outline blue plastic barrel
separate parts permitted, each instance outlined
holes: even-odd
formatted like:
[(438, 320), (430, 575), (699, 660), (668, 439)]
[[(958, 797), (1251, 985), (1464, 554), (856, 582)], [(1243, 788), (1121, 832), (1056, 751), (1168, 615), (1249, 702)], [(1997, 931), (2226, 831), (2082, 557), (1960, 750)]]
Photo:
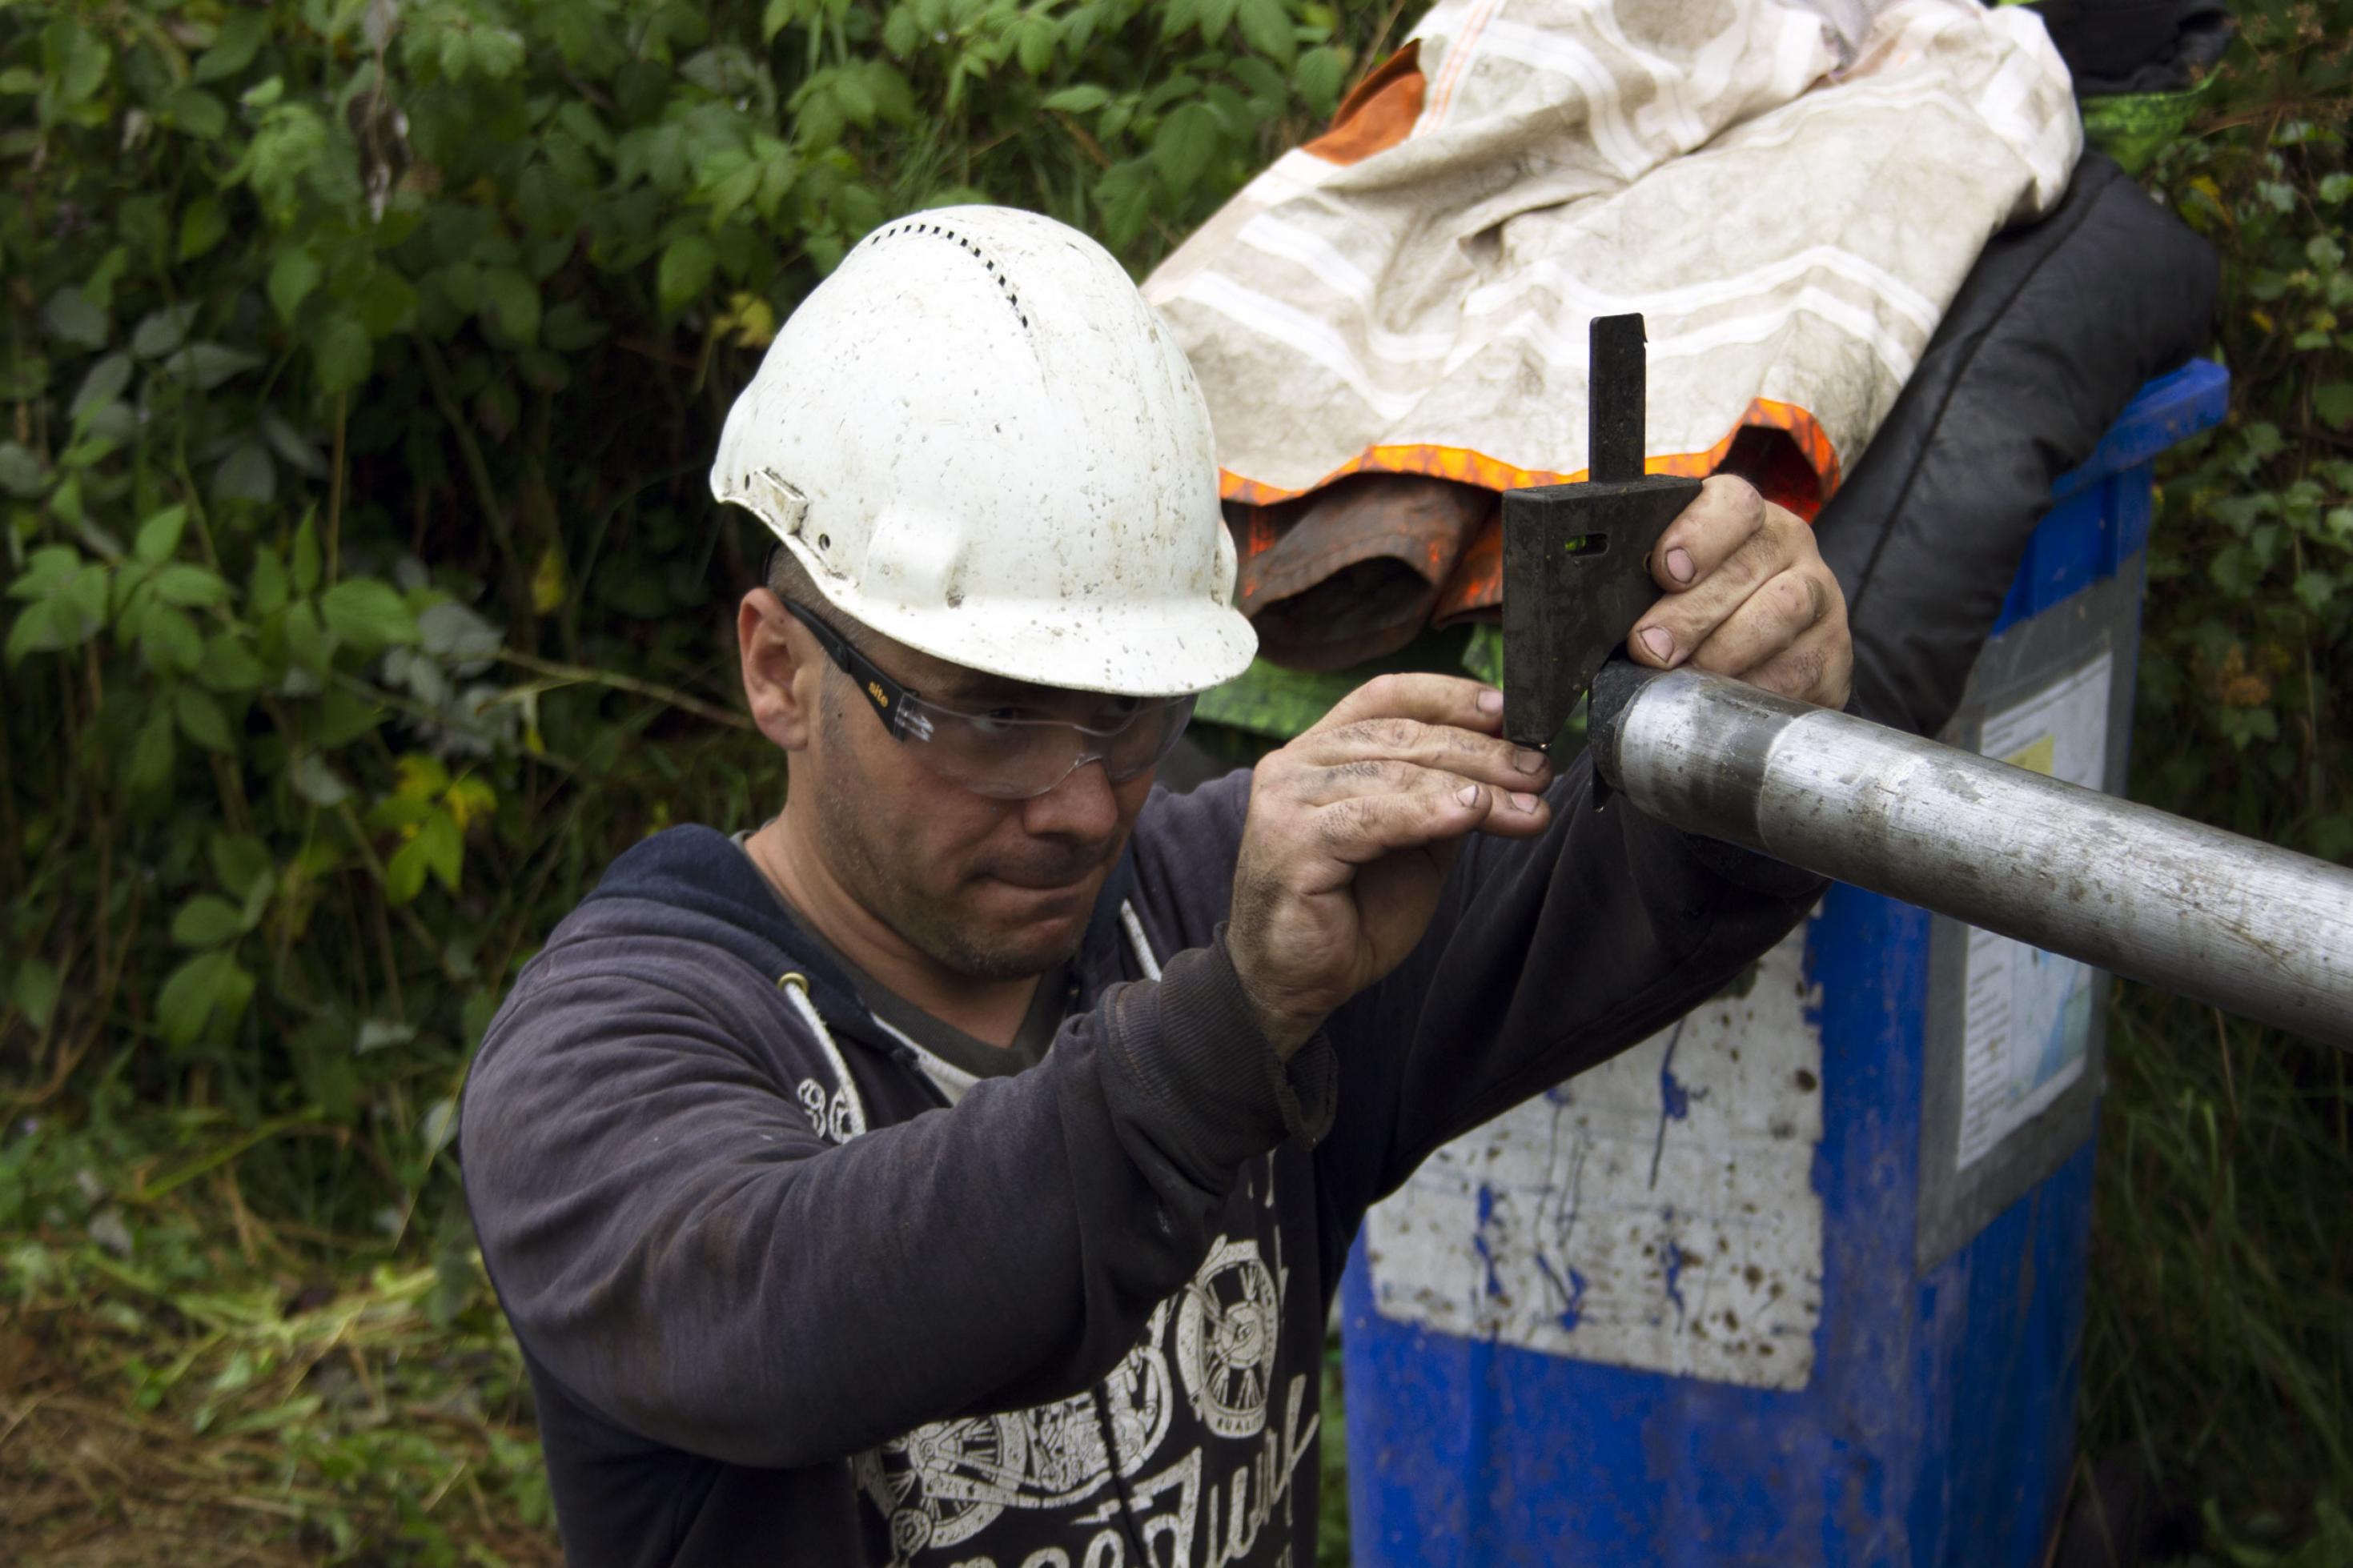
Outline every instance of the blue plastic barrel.
[[(1669, 1031), (1446, 1148), (1367, 1219), (1342, 1289), (1352, 1534), (1357, 1564), (2040, 1564), (2058, 1522), (2073, 1463), (2105, 987), (2092, 972), (1883, 898), (1838, 885), (1810, 920), (1737, 984)], [(2145, 388), (2086, 464), (2059, 482), (1946, 740), (2116, 792), (2123, 782), (2155, 455), (2223, 416), (2227, 374), (2199, 362)]]

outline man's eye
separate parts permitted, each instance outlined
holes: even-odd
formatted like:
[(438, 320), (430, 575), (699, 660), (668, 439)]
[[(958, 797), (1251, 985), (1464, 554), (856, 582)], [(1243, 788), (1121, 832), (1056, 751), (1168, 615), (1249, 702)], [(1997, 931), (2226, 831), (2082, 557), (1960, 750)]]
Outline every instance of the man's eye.
[(976, 731), (987, 734), (1001, 733), (1009, 726), (1021, 721), (1026, 716), (1020, 709), (1009, 707), (998, 707), (967, 716), (968, 721)]

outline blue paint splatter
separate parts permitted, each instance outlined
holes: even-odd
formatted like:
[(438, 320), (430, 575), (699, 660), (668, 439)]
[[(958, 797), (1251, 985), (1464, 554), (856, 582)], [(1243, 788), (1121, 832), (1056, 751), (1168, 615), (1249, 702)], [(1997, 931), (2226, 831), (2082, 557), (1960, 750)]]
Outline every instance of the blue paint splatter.
[(1672, 1064), (1684, 1023), (1678, 1020), (1662, 1057), (1660, 1073), (1662, 1112), (1656, 1134), (1649, 1183), (1651, 1189), (1656, 1188), (1667, 1121), (1688, 1120), (1691, 1103), (1695, 1100), (1704, 1099), (1707, 1090), (1688, 1090), (1672, 1073)]
[(1676, 1211), (1670, 1205), (1663, 1212), (1664, 1230), (1662, 1237), (1664, 1290), (1667, 1297), (1676, 1307), (1678, 1326), (1684, 1321), (1686, 1305), (1680, 1289), (1680, 1276), (1687, 1258), (1674, 1240), (1672, 1229)]
[(1556, 1321), (1564, 1331), (1574, 1331), (1581, 1321), (1583, 1299), (1587, 1287), (1587, 1279), (1572, 1266), (1567, 1266), (1567, 1282), (1564, 1284), (1559, 1274), (1543, 1253), (1539, 1252), (1535, 1258), (1538, 1268), (1563, 1300), (1562, 1310), (1556, 1314)]
[(1486, 1235), (1486, 1229), (1493, 1216), (1495, 1204), (1495, 1193), (1490, 1185), (1482, 1182), (1477, 1194), (1477, 1227), (1473, 1238), (1474, 1248), (1482, 1260), (1485, 1272), (1484, 1288), (1489, 1298), (1501, 1298), (1504, 1291)]

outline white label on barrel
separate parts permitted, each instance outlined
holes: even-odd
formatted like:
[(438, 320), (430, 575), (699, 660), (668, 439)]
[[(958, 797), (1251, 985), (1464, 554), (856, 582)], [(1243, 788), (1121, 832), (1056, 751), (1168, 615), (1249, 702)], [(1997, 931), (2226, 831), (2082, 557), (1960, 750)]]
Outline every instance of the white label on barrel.
[(1367, 1218), (1365, 1243), (1376, 1308), (1389, 1319), (1564, 1357), (1758, 1388), (1801, 1389), (1810, 1378), (1820, 1302), (1824, 1220), (1810, 1174), (1821, 1131), (1820, 993), (1803, 981), (1803, 926), (1761, 959), (1749, 982), (1702, 1005), (1677, 1026), (1443, 1148)]
[[(2094, 973), (2087, 965), (1974, 928), (1968, 932), (1962, 1041), (1962, 1092), (1955, 1169), (1967, 1169), (2050, 1104), (2080, 1076), (2088, 1054)], [(2090, 663), (2018, 703), (1987, 717), (1978, 749), (1987, 755), (2094, 790), (2105, 784), (2114, 658), (2105, 651)]]

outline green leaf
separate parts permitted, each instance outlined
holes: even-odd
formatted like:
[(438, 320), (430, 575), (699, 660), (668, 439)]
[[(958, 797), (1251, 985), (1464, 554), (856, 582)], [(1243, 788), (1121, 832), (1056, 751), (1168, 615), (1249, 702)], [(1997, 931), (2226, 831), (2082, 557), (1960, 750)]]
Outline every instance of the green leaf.
[(427, 853), (420, 837), (406, 841), (390, 858), (385, 867), (384, 887), (387, 901), (396, 906), (411, 902), (422, 889), (427, 868)]
[(246, 441), (232, 448), (216, 468), (210, 490), (215, 500), (225, 502), (243, 500), (266, 505), (275, 500), (277, 486), (275, 468), (266, 447), (259, 442)]
[(58, 17), (43, 33), (44, 64), (53, 89), (62, 103), (73, 106), (92, 96), (106, 79), (112, 54), (106, 44), (69, 17)]
[(216, 140), (226, 131), (228, 122), (227, 109), (216, 96), (190, 85), (177, 89), (165, 99), (161, 106), (161, 117), (166, 124), (200, 140)]
[(47, 1029), (60, 994), (59, 975), (52, 964), (38, 958), (26, 958), (18, 968), (11, 984), (10, 999), (38, 1036)]
[(147, 793), (161, 788), (170, 780), (174, 757), (174, 725), (171, 711), (162, 704), (153, 704), (135, 738), (123, 774), (126, 786), (134, 793)]
[(192, 672), (202, 658), (202, 638), (194, 621), (179, 609), (160, 603), (149, 605), (141, 622), (140, 636), (142, 650), (151, 667), (168, 675)]
[(316, 606), (307, 599), (290, 605), (281, 623), (289, 656), (304, 668), (322, 677), (332, 669), (335, 640), (321, 623)]
[(220, 833), (213, 836), (208, 847), (213, 869), (222, 887), (236, 900), (246, 900), (258, 880), (274, 871), (274, 863), (265, 845), (254, 836)]
[(195, 320), (195, 300), (191, 300), (149, 312), (132, 331), (132, 353), (144, 360), (160, 360), (188, 340), (188, 323)]
[(180, 964), (167, 977), (156, 999), (156, 1015), (167, 1042), (176, 1048), (193, 1044), (230, 988), (230, 976), (237, 970), (228, 952), (217, 950), (195, 955)]
[(1155, 166), (1170, 191), (1181, 195), (1190, 191), (1206, 171), (1217, 149), (1219, 130), (1216, 115), (1206, 104), (1196, 101), (1183, 104), (1166, 117), (1155, 133), (1151, 154)]
[(291, 326), (302, 301), (316, 289), (323, 276), (323, 268), (306, 248), (290, 246), (276, 252), (267, 287), (270, 302), (282, 322)]
[(233, 378), (265, 363), (259, 355), (219, 343), (201, 342), (186, 345), (164, 360), (160, 368), (168, 374), (200, 392), (208, 392)]
[(1293, 81), (1302, 98), (1318, 116), (1328, 117), (1336, 110), (1346, 68), (1346, 58), (1340, 49), (1327, 46), (1312, 49), (1302, 55), (1294, 70)]
[(0, 441), (0, 490), (20, 499), (29, 499), (38, 495), (46, 487), (46, 477), (40, 460), (28, 447), (16, 441)]
[(43, 311), (43, 320), (53, 335), (70, 344), (90, 350), (102, 348), (108, 340), (109, 325), (105, 314), (83, 296), (79, 289), (69, 285), (58, 290)]
[(521, 343), (529, 344), (536, 342), (541, 316), (541, 299), (537, 286), (521, 272), (512, 268), (501, 268), (487, 270), (482, 277), (490, 310), (505, 334)]
[(174, 693), (174, 710), (182, 732), (205, 749), (224, 753), (235, 752), (236, 743), (226, 718), (215, 699), (195, 686), (181, 686)]
[(661, 309), (666, 312), (675, 311), (701, 294), (710, 280), (717, 258), (710, 240), (699, 235), (686, 235), (672, 240), (664, 251), (659, 263), (658, 289)]
[(1042, 99), (1042, 107), (1050, 110), (1075, 113), (1088, 112), (1100, 108), (1109, 100), (1110, 95), (1103, 87), (1089, 84), (1083, 84), (1060, 89)]
[(267, 37), (272, 16), (267, 6), (234, 10), (213, 47), (198, 58), (191, 74), (192, 79), (200, 83), (221, 80), (248, 68)]
[(1255, 50), (1287, 67), (1293, 61), (1297, 42), (1293, 26), (1281, 0), (1240, 0), (1234, 17), (1246, 42)]
[(79, 644), (90, 634), (79, 626), (69, 607), (56, 600), (36, 603), (16, 615), (10, 627), (5, 648), (0, 657), (12, 668), (31, 653), (55, 651)]
[(2325, 612), (2337, 591), (2337, 580), (2333, 574), (2324, 571), (2309, 569), (2297, 574), (2294, 584), (2294, 592), (2308, 611), (2316, 615)]
[(208, 606), (223, 603), (228, 596), (227, 584), (217, 574), (207, 569), (188, 563), (174, 563), (163, 566), (153, 579), (156, 595), (165, 603), (184, 606)]
[(247, 607), (253, 616), (263, 616), (273, 615), (286, 605), (290, 594), (286, 566), (275, 548), (264, 545), (256, 549), (248, 587)]
[(133, 363), (129, 354), (118, 353), (101, 358), (93, 363), (68, 407), (68, 418), (76, 420), (116, 400), (128, 386), (133, 375)]
[(227, 695), (244, 695), (259, 689), (266, 679), (263, 668), (235, 633), (224, 629), (208, 637), (195, 678), (210, 690)]
[(444, 1098), (430, 1106), (420, 1123), (418, 1135), (426, 1159), (433, 1159), (454, 1140), (458, 1132), (459, 1107), (455, 1099)]
[(351, 798), (352, 787), (315, 752), (305, 752), (287, 770), (287, 782), (299, 796), (312, 805), (329, 809)]
[(378, 727), (385, 721), (385, 710), (341, 689), (331, 689), (322, 696), (317, 739), (322, 747), (337, 750)]
[(321, 574), (321, 553), (316, 533), (314, 512), (306, 511), (297, 529), (292, 550), (292, 579), (296, 593), (307, 595), (317, 590)]
[(430, 872), (450, 892), (458, 891), (463, 859), (463, 835), (453, 816), (446, 810), (437, 809), (424, 822), (415, 842), (421, 846)]
[(213, 894), (198, 894), (181, 906), (175, 914), (171, 928), (172, 940), (180, 946), (202, 949), (216, 948), (244, 933), (244, 926), (239, 908)]
[(399, 593), (380, 579), (355, 576), (334, 584), (321, 596), (320, 606), (326, 626), (343, 641), (367, 653), (388, 646), (416, 642), (418, 634), (416, 619)]
[(158, 511), (142, 522), (136, 536), (134, 553), (141, 562), (153, 565), (164, 562), (175, 553), (187, 519), (187, 508), (184, 505), (174, 505)]
[(2329, 425), (2341, 428), (2353, 425), (2353, 382), (2339, 381), (2323, 384), (2315, 389), (2312, 395), (2313, 410)]
[(346, 310), (338, 310), (318, 321), (308, 337), (321, 391), (330, 395), (346, 392), (365, 382), (373, 367), (373, 342), (361, 321)]
[(183, 261), (202, 257), (228, 235), (228, 221), (221, 201), (210, 195), (203, 195), (195, 199), (183, 214), (178, 243), (178, 255)]

